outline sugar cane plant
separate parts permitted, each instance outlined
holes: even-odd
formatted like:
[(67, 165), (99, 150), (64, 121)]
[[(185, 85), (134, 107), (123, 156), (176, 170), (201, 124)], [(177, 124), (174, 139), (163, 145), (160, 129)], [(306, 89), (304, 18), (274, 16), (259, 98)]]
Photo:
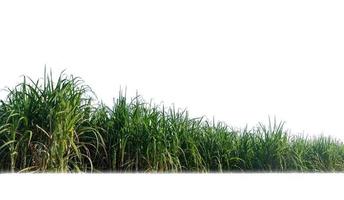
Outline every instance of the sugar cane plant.
[(51, 73), (44, 72), (44, 77), (36, 81), (24, 76), (22, 82), (16, 86), (8, 89), (6, 98), (0, 101), (0, 171), (5, 172), (226, 172), (230, 171), (239, 172), (270, 172), (274, 171), (323, 172), (344, 170), (344, 146), (342, 141), (329, 137), (320, 136), (311, 138), (306, 136), (293, 135), (284, 129), (284, 123), (270, 120), (267, 125), (260, 123), (255, 128), (234, 129), (223, 123), (207, 120), (203, 118), (191, 118), (186, 110), (156, 105), (151, 102), (146, 102), (140, 95), (130, 99), (121, 91), (114, 101), (114, 105), (110, 106), (97, 102), (94, 93), (79, 77), (69, 76), (62, 72), (55, 82)]

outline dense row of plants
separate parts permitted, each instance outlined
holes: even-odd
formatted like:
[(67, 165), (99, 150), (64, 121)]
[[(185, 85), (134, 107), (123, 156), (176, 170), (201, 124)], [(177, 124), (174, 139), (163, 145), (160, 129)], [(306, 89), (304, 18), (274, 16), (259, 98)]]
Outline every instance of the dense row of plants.
[(229, 127), (223, 123), (188, 117), (187, 111), (147, 103), (139, 96), (128, 100), (121, 92), (112, 107), (97, 103), (91, 90), (78, 77), (68, 76), (62, 73), (56, 82), (52, 80), (52, 74), (44, 73), (44, 77), (36, 82), (25, 76), (22, 82), (12, 89), (8, 89), (7, 98), (0, 101), (0, 170), (5, 172), (124, 172), (205, 172), (246, 171), (298, 171), (307, 172), (330, 171), (344, 171), (344, 146), (342, 142), (329, 137), (320, 136), (311, 138), (290, 135), (283, 127), (283, 123), (270, 122), (266, 125), (260, 124), (256, 128), (237, 130)]

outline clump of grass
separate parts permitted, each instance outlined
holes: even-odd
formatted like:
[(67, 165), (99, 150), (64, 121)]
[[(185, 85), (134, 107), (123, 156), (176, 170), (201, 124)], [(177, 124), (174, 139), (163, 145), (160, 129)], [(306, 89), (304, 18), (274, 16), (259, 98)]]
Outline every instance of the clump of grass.
[[(80, 79), (72, 76), (68, 77), (62, 73), (55, 84), (49, 75), (46, 73), (42, 81), (35, 82), (25, 76), (22, 82), (13, 89), (9, 89), (9, 93), (6, 100), (1, 102), (1, 127), (0, 131), (1, 145), (0, 149), (1, 169), (13, 171), (26, 170), (53, 171), (61, 172), (85, 170), (92, 170), (92, 163), (89, 156), (89, 147), (93, 145), (99, 146), (102, 141), (96, 129), (90, 126), (90, 117), (92, 108), (91, 103), (92, 99), (88, 95), (89, 88), (83, 85)], [(94, 142), (90, 143), (86, 142), (89, 137), (94, 138)]]
[(91, 89), (83, 83), (80, 78), (66, 75), (62, 72), (56, 82), (52, 80), (52, 75), (45, 72), (42, 80), (34, 81), (27, 77), (23, 77), (23, 82), (12, 89), (8, 89), (8, 94), (6, 99), (0, 101), (0, 171), (23, 172), (33, 171), (44, 172), (106, 172), (110, 171), (123, 172), (192, 172), (263, 171), (267, 172), (276, 171), (294, 171), (307, 172), (344, 171), (344, 146), (342, 142), (329, 137), (320, 137), (310, 138), (290, 135), (284, 128), (284, 123), (270, 120), (267, 125), (260, 123), (252, 129), (247, 129), (238, 130), (231, 128), (225, 124), (200, 118), (191, 118), (186, 110), (182, 110), (172, 107), (168, 108), (145, 102), (139, 95), (129, 100), (121, 91), (112, 108), (103, 104), (95, 104)]

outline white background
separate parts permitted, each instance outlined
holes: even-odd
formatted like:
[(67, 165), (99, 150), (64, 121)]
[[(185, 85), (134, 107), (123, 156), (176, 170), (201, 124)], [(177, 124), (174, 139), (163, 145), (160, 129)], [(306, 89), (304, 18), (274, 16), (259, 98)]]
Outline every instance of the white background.
[[(28, 75), (35, 79), (42, 76), (45, 64), (57, 74), (64, 69), (69, 73), (83, 78), (104, 102), (110, 105), (113, 97), (117, 96), (119, 88), (127, 86), (129, 95), (134, 96), (136, 89), (147, 100), (168, 105), (174, 103), (176, 107), (187, 108), (193, 116), (205, 115), (238, 127), (253, 126), (260, 122), (267, 122), (268, 116), (287, 121), (286, 126), (295, 134), (303, 132), (309, 135), (318, 135), (322, 133), (344, 139), (343, 126), (344, 101), (343, 90), (344, 81), (341, 69), (344, 63), (344, 6), (341, 1), (323, 0), (289, 0), (285, 1), (271, 0), (240, 0), (236, 1), (200, 0), (195, 1), (185, 0), (166, 1), (162, 0), (86, 1), (61, 0), (57, 1), (38, 0), (22, 1), (10, 0), (0, 0), (0, 87), (12, 87), (21, 80), (20, 75)], [(250, 195), (255, 198), (257, 193), (264, 197), (264, 189), (268, 191), (265, 196), (294, 197), (288, 189), (304, 192), (305, 198), (320, 197), (340, 190), (328, 185), (333, 179), (296, 178), (272, 179), (248, 177), (244, 179), (240, 177), (221, 178), (217, 181), (192, 179), (195, 184), (184, 185), (191, 187), (189, 199), (193, 197), (209, 197), (221, 194), (231, 196)], [(31, 193), (40, 195), (32, 190), (43, 190), (46, 197), (64, 197), (64, 191), (57, 188), (73, 183), (59, 177), (54, 179), (36, 179), (34, 184), (30, 184), (31, 178), (15, 179), (6, 176), (9, 183), (13, 183), (13, 190), (7, 190), (11, 195)], [(84, 187), (87, 182), (78, 180), (81, 185), (71, 184), (67, 192), (74, 192), (73, 187), (81, 191), (81, 196), (96, 199), (96, 196), (122, 194), (125, 198), (134, 195), (140, 198), (140, 193), (123, 186), (118, 192), (115, 187), (120, 187), (118, 180), (128, 181), (128, 179), (107, 178), (98, 180), (91, 178), (92, 187)], [(161, 198), (170, 197), (180, 194), (177, 186), (189, 178), (185, 177), (177, 180), (161, 179), (159, 184), (146, 177), (142, 183), (146, 195), (150, 185), (162, 191)], [(15, 190), (19, 181), (24, 181), (30, 188), (22, 192)], [(325, 179), (326, 183), (328, 193), (322, 193), (323, 184), (318, 185)], [(203, 181), (211, 192), (205, 193), (207, 187), (199, 187)], [(303, 183), (298, 187), (289, 188), (296, 183)], [(98, 193), (92, 192), (93, 186), (97, 189)], [(97, 181), (105, 183), (94, 185)], [(248, 184), (251, 189), (244, 189)], [(184, 193), (189, 191), (182, 187)], [(234, 189), (241, 192), (232, 193)], [(240, 184), (233, 184), (232, 180)], [(216, 190), (219, 186), (223, 190)]]
[[(27, 175), (29, 174), (15, 176), (11, 175), (2, 175), (1, 180), (6, 179), (0, 183), (1, 198), (5, 199), (64, 200), (83, 200), (87, 199), (96, 200), (128, 199), (151, 200), (182, 200), (186, 199), (207, 200), (229, 199), (258, 200), (294, 200), (298, 199), (323, 200), (342, 199), (342, 186), (343, 174), (295, 174), (291, 173), (287, 174), (249, 174), (206, 174), (202, 175), (192, 174), (118, 174), (87, 175), (77, 174), (61, 175), (43, 174)], [(3, 191), (4, 187), (9, 189)]]
[(253, 126), (260, 122), (267, 123), (269, 116), (286, 122), (286, 127), (294, 134), (303, 133), (310, 135), (322, 134), (331, 135), (344, 139), (343, 126), (344, 100), (343, 89), (344, 81), (341, 69), (344, 63), (344, 8), (340, 1), (310, 1), (298, 0), (278, 1), (274, 0), (252, 1), (183, 0), (163, 1), (86, 1), (18, 1), (13, 0), (0, 2), (0, 87), (13, 87), (23, 73), (36, 79), (42, 76), (45, 64), (57, 74), (64, 69), (69, 73), (83, 78), (93, 89), (101, 100), (110, 105), (121, 87), (127, 87), (129, 95), (134, 97), (136, 90), (148, 101), (152, 99), (155, 103), (174, 104), (178, 107), (188, 109), (193, 116), (207, 116), (236, 127)]

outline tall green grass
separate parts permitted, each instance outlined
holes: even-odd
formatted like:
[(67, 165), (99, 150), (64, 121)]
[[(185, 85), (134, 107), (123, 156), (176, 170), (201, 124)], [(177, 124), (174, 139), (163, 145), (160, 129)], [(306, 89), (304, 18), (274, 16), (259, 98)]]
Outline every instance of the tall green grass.
[(251, 129), (246, 128), (241, 130), (234, 129), (223, 123), (206, 120), (202, 118), (191, 118), (186, 110), (182, 110), (171, 107), (159, 106), (146, 102), (139, 96), (129, 99), (121, 91), (111, 107), (97, 103), (91, 90), (80, 78), (71, 76), (61, 73), (58, 79), (54, 81), (51, 74), (45, 72), (43, 78), (36, 81), (24, 76), (22, 82), (8, 91), (6, 99), (0, 101), (0, 170), (4, 172), (107, 172), (111, 171), (120, 172), (194, 172), (261, 171), (268, 172), (275, 171), (279, 172), (288, 171), (311, 172), (344, 171), (344, 146), (342, 142), (333, 138), (320, 136), (312, 138), (291, 135), (284, 128), (284, 124), (276, 121), (270, 121), (265, 125), (261, 123)]

